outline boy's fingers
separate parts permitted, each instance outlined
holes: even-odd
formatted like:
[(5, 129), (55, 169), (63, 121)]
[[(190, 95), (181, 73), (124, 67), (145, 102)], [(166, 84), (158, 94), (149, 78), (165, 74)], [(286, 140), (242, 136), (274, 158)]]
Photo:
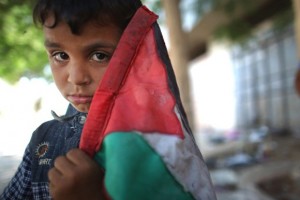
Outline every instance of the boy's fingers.
[(87, 163), (91, 162), (92, 159), (84, 152), (82, 150), (78, 149), (73, 149), (69, 151), (66, 155), (66, 156), (70, 161), (76, 165), (81, 164), (81, 165)]
[(50, 183), (50, 187), (52, 184), (52, 186), (56, 184), (57, 183), (61, 182), (62, 178), (63, 175), (55, 168), (53, 168), (49, 170), (48, 173), (48, 178)]
[(56, 168), (61, 174), (65, 174), (65, 172), (70, 170), (74, 169), (75, 165), (66, 157), (65, 156), (61, 156), (57, 158), (56, 158), (54, 162), (54, 168)]
[[(101, 168), (93, 159), (89, 157), (86, 153), (79, 149), (73, 149), (66, 154), (66, 156), (61, 156), (56, 159), (54, 163), (54, 168), (50, 169), (48, 174), (49, 178), (49, 191), (51, 195), (54, 199), (77, 199), (78, 195), (83, 194), (90, 194), (98, 197), (102, 195), (100, 189), (103, 183), (103, 172)], [(100, 198), (92, 198), (95, 199), (102, 199)], [(87, 197), (86, 199), (92, 199)], [(78, 199), (83, 199), (82, 197)]]
[(104, 173), (102, 168), (87, 154), (83, 151), (79, 149), (71, 149), (66, 155), (67, 159), (71, 161), (74, 165), (75, 166), (73, 170), (74, 171), (76, 170), (81, 173), (86, 172), (86, 175), (90, 174), (91, 171), (94, 177), (103, 177)]
[(49, 192), (53, 198), (54, 194), (56, 194), (57, 187), (53, 182), (49, 182)]

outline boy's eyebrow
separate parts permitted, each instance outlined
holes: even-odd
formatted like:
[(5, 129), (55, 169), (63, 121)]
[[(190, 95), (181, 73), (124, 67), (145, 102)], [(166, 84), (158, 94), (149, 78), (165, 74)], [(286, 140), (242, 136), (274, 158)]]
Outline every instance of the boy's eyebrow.
[[(85, 46), (84, 45), (84, 49), (88, 50), (97, 48), (101, 47), (101, 48), (105, 47), (103, 48), (108, 48), (115, 49), (116, 47), (117, 46), (111, 43), (98, 41), (93, 43), (92, 43)], [(59, 43), (53, 42), (49, 40), (45, 40), (44, 45), (46, 46), (44, 47), (53, 48), (58, 48), (62, 46)]]
[(56, 47), (60, 47), (60, 45), (58, 43), (52, 42), (49, 40), (45, 40), (44, 43), (45, 48), (46, 47), (50, 47), (55, 48)]
[(85, 46), (84, 49), (89, 50), (95, 49), (100, 47), (101, 48), (108, 48), (115, 49), (116, 47), (116, 45), (106, 42), (96, 42)]

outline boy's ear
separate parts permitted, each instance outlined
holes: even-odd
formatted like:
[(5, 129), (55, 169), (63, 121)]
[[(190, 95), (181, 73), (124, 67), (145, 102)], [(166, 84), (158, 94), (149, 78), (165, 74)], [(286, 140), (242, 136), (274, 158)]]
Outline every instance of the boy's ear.
[(295, 79), (295, 83), (293, 84), (295, 84), (295, 88), (298, 95), (300, 96), (300, 69), (299, 67), (296, 73)]

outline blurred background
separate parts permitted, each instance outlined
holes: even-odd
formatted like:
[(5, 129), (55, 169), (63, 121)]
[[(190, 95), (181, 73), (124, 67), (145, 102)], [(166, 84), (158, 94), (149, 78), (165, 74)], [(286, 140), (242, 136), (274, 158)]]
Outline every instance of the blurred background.
[[(294, 87), (300, 53), (300, 0), (294, 0), (180, 0), (143, 0), (146, 5), (160, 16), (159, 21), (171, 59), (181, 93), (181, 97), (197, 142), (211, 173), (212, 178), (219, 200), (273, 200), (271, 199), (288, 200), (300, 199), (300, 99)], [(43, 122), (52, 118), (50, 111), (53, 110), (59, 114), (64, 114), (67, 103), (60, 95), (51, 79), (51, 75), (43, 45), (43, 40), (40, 29), (33, 25), (31, 11), (34, 0), (0, 0), (0, 159), (0, 193), (15, 171), (33, 131)]]

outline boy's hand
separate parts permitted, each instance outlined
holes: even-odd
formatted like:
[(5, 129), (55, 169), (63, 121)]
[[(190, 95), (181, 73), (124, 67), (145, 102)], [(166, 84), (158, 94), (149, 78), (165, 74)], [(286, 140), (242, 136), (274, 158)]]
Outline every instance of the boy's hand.
[(49, 185), (50, 193), (54, 200), (87, 200), (85, 199), (94, 200), (103, 199), (103, 195), (101, 193), (102, 190), (103, 172), (99, 165), (86, 154), (82, 151), (78, 149), (73, 149), (68, 152), (65, 156), (61, 156), (57, 158), (54, 162), (54, 167), (49, 170), (48, 176), (50, 184)]

